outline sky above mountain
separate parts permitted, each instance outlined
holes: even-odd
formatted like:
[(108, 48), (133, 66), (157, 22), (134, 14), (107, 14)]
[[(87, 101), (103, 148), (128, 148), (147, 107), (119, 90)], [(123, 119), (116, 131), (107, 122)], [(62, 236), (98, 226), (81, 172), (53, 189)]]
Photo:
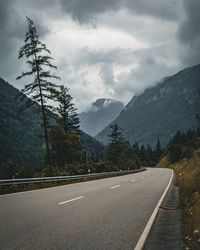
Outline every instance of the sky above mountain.
[(46, 43), (52, 54), (58, 67), (57, 73), (62, 79), (61, 83), (69, 87), (80, 112), (84, 110), (96, 99), (102, 97), (117, 99), (127, 103), (133, 95), (142, 93), (147, 88), (154, 85), (163, 77), (174, 73), (182, 68), (200, 63), (200, 0), (194, 0), (79, 0), (2, 0), (0, 6), (0, 76), (18, 88), (22, 88), (24, 81), (15, 81), (16, 77), (25, 69), (24, 62), (17, 59), (18, 51), (23, 44), (26, 28), (26, 16), (33, 19), (38, 28), (40, 35), (40, 40)]

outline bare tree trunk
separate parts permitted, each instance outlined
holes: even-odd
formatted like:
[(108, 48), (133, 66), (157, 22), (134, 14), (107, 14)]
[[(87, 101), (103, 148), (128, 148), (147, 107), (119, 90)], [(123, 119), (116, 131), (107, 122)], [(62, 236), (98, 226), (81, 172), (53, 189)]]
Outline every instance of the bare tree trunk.
[[(43, 98), (41, 86), (39, 73), (38, 66), (39, 65), (36, 65), (37, 73), (37, 77), (39, 88), (40, 97), (41, 101), (41, 107), (43, 123), (44, 128), (44, 132), (46, 148), (47, 160), (48, 170), (48, 174), (50, 174), (51, 169), (50, 154), (48, 138), (47, 121), (45, 113), (44, 103)], [(37, 62), (37, 58), (35, 53), (35, 59)]]

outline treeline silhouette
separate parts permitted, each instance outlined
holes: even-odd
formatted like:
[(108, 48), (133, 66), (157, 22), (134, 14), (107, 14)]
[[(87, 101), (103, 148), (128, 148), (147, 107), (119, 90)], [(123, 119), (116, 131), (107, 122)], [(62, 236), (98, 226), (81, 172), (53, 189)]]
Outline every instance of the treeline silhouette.
[(127, 139), (126, 141), (123, 137), (122, 129), (116, 124), (110, 126), (111, 132), (108, 136), (110, 139), (110, 143), (104, 148), (104, 152), (100, 151), (99, 154), (90, 154), (84, 150), (81, 146), (80, 138), (78, 133), (64, 129), (62, 122), (54, 125), (50, 131), (50, 149), (51, 169), (50, 173), (44, 164), (34, 168), (27, 164), (22, 164), (18, 162), (11, 160), (5, 163), (3, 163), (0, 169), (0, 179), (11, 178), (36, 177), (49, 175), (53, 176), (58, 175), (63, 175), (84, 174), (128, 170), (137, 169), (143, 166), (153, 167), (158, 163), (163, 153), (159, 139), (158, 140), (156, 148), (153, 148), (149, 145), (145, 147), (145, 145), (139, 146), (137, 142), (131, 145)]

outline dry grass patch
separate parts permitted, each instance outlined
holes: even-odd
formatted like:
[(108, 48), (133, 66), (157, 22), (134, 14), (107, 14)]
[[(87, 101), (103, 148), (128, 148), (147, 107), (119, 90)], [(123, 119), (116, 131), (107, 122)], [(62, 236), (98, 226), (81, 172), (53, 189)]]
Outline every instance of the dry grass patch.
[(170, 167), (175, 171), (177, 179), (177, 183), (180, 188), (180, 194), (181, 204), (183, 211), (183, 223), (184, 243), (184, 248), (188, 250), (191, 249), (193, 250), (200, 249), (200, 149), (193, 152), (193, 153), (189, 159), (184, 159), (177, 163), (171, 164), (170, 163), (168, 156), (166, 156), (162, 159), (158, 165), (158, 167)]

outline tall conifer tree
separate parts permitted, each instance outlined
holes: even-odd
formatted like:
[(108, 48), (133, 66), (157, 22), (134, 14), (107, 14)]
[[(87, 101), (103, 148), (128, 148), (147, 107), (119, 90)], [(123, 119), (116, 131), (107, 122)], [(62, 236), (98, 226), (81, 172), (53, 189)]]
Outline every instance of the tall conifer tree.
[(56, 101), (58, 102), (58, 107), (54, 108), (54, 111), (57, 115), (57, 123), (52, 129), (50, 135), (51, 148), (52, 158), (54, 160), (54, 164), (59, 168), (65, 167), (65, 164), (73, 164), (76, 162), (80, 161), (81, 151), (81, 144), (79, 126), (80, 122), (76, 110), (77, 110), (72, 102), (73, 98), (69, 93), (69, 89), (66, 87), (61, 85), (59, 90), (55, 94)]
[(110, 126), (111, 131), (112, 132), (108, 135), (110, 139), (110, 143), (107, 148), (107, 156), (109, 161), (113, 164), (117, 165), (119, 164), (122, 153), (122, 140), (123, 142), (122, 128), (116, 123)]
[(58, 114), (59, 120), (59, 121), (64, 127), (66, 131), (74, 131), (79, 132), (80, 121), (76, 111), (77, 111), (77, 109), (72, 102), (73, 98), (72, 97), (69, 93), (69, 88), (66, 87), (62, 85), (61, 84), (60, 89), (56, 94), (56, 99), (59, 105), (53, 110)]
[(51, 68), (56, 69), (56, 67), (50, 62), (54, 59), (50, 56), (50, 52), (47, 48), (45, 44), (39, 41), (39, 35), (36, 27), (31, 19), (27, 17), (28, 29), (25, 36), (24, 45), (20, 49), (18, 59), (25, 58), (27, 65), (28, 63), (29, 70), (21, 73), (22, 74), (16, 78), (20, 79), (26, 76), (35, 76), (32, 82), (25, 85), (21, 92), (21, 96), (23, 100), (25, 98), (25, 94), (31, 98), (27, 100), (21, 108), (22, 110), (26, 109), (30, 107), (35, 103), (41, 104), (42, 121), (42, 125), (44, 129), (44, 135), (46, 146), (46, 150), (48, 166), (50, 171), (50, 158), (48, 136), (48, 116), (49, 112), (52, 107), (48, 104), (48, 100), (52, 100), (53, 96), (52, 94), (55, 92), (57, 85), (52, 82), (51, 79), (56, 79), (60, 78), (50, 72)]

